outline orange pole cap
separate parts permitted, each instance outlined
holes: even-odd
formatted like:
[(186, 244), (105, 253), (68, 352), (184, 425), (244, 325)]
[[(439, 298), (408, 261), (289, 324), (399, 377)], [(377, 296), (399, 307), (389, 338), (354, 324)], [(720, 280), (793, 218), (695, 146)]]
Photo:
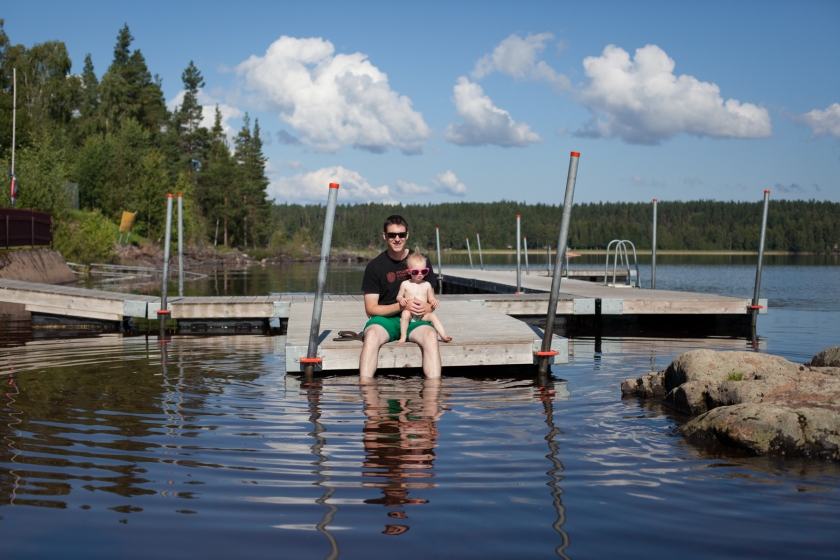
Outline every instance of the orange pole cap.
[(659, 199), (655, 198), (654, 197), (653, 202), (658, 202), (658, 200)]
[(333, 188), (337, 189), (339, 188), (339, 184), (337, 183), (330, 183), (329, 186), (329, 188)]
[(764, 190), (765, 195), (766, 194), (769, 194), (770, 192), (770, 190)]
[(171, 193), (167, 195), (168, 198), (172, 198), (173, 196)]
[(571, 157), (580, 157), (580, 153), (578, 152), (573, 152), (575, 151), (571, 152)]

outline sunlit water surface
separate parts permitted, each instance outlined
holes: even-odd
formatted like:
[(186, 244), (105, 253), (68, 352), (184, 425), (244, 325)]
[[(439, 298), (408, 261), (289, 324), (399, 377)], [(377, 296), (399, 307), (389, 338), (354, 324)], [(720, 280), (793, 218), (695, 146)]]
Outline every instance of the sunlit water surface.
[[(683, 420), (653, 404), (621, 399), (619, 381), (663, 367), (679, 353), (695, 348), (748, 349), (745, 340), (695, 339), (582, 338), (571, 341), (570, 364), (554, 367), (554, 386), (540, 389), (531, 378), (445, 377), (439, 387), (416, 376), (384, 375), (371, 386), (359, 386), (357, 376), (329, 376), (308, 387), (284, 373), (283, 356), (274, 353), (274, 339), (263, 336), (201, 338), (175, 337), (164, 356), (154, 339), (107, 336), (78, 340), (31, 340), (26, 319), (6, 317), (0, 330), (0, 371), (5, 389), (0, 436), (0, 523), (7, 557), (149, 558), (218, 557), (280, 558), (437, 557), (699, 558), (790, 557), (837, 558), (840, 553), (840, 470), (836, 464), (747, 457), (722, 448), (695, 449), (672, 432)], [(771, 313), (760, 318), (761, 350), (801, 362), (838, 341), (836, 264), (826, 263), (766, 266), (762, 296), (771, 298)], [(676, 264), (657, 269), (658, 287), (750, 295), (755, 270), (746, 263)], [(258, 269), (227, 273), (230, 293), (251, 293), (242, 282), (261, 291), (312, 291), (314, 267), (293, 265), (298, 272)], [(356, 292), (362, 268), (350, 265), (332, 272), (332, 292)], [(726, 281), (747, 283), (735, 291)], [(207, 278), (203, 293), (220, 277)]]

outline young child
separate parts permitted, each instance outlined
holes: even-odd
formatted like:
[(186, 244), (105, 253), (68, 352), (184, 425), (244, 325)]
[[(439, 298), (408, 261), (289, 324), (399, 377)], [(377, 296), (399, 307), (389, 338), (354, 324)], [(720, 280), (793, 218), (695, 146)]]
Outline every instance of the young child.
[[(425, 303), (430, 303), (433, 310), (439, 306), (439, 302), (434, 296), (434, 292), (429, 282), (423, 279), (430, 271), (426, 266), (426, 257), (416, 251), (407, 257), (407, 262), (410, 278), (401, 283), (397, 301), (404, 307), (410, 300), (415, 299)], [(443, 342), (450, 342), (452, 338), (446, 335), (440, 320), (433, 311), (422, 316), (413, 316), (407, 308), (401, 313), (400, 330), (401, 336), (397, 343), (401, 344), (406, 341), (409, 322), (426, 321), (432, 324)]]

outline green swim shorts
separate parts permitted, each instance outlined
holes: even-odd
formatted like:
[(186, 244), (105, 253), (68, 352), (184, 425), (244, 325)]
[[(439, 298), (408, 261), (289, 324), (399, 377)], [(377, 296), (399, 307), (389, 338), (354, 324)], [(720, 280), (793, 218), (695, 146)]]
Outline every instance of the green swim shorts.
[[(389, 335), (391, 341), (395, 341), (399, 339), (400, 335), (400, 315), (388, 317), (384, 316), (375, 316), (371, 317), (364, 327), (365, 331), (370, 325), (378, 325), (384, 328)], [(431, 322), (423, 321), (414, 321), (409, 323), (407, 330), (407, 338), (415, 328), (421, 326), (428, 326), (434, 328)]]

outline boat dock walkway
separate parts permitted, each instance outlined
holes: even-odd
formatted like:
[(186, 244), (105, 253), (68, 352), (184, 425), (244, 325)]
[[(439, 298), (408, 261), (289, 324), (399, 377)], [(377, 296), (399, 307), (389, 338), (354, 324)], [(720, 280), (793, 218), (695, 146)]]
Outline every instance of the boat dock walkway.
[[(454, 342), (440, 344), (444, 366), (523, 365), (534, 364), (534, 357), (548, 306), (551, 278), (545, 275), (521, 274), (522, 293), (516, 293), (515, 270), (443, 269), (444, 291), (438, 313)], [(661, 333), (668, 336), (709, 335), (742, 336), (749, 321), (750, 299), (709, 294), (605, 286), (595, 282), (563, 278), (557, 306), (556, 332), (563, 335), (589, 333), (595, 336), (631, 336)], [(223, 334), (265, 332), (271, 325), (277, 328), (287, 327), (286, 349), (288, 371), (299, 371), (301, 352), (305, 352), (314, 296), (301, 294), (281, 294), (260, 296), (169, 297), (170, 320), (176, 320), (179, 333), (210, 333)], [(131, 319), (156, 320), (161, 298), (156, 297), (0, 279), (0, 302), (22, 304), (32, 315), (34, 327), (57, 328), (105, 322), (118, 330)], [(366, 320), (362, 295), (325, 295), (319, 348), (324, 370), (356, 369), (361, 345), (358, 341), (333, 341), (339, 330), (360, 332)], [(380, 353), (380, 368), (421, 367), (420, 349), (414, 344), (385, 344)], [(556, 364), (568, 360), (568, 339), (558, 337), (551, 346), (557, 351)], [(767, 312), (767, 301), (762, 300), (762, 314)]]

